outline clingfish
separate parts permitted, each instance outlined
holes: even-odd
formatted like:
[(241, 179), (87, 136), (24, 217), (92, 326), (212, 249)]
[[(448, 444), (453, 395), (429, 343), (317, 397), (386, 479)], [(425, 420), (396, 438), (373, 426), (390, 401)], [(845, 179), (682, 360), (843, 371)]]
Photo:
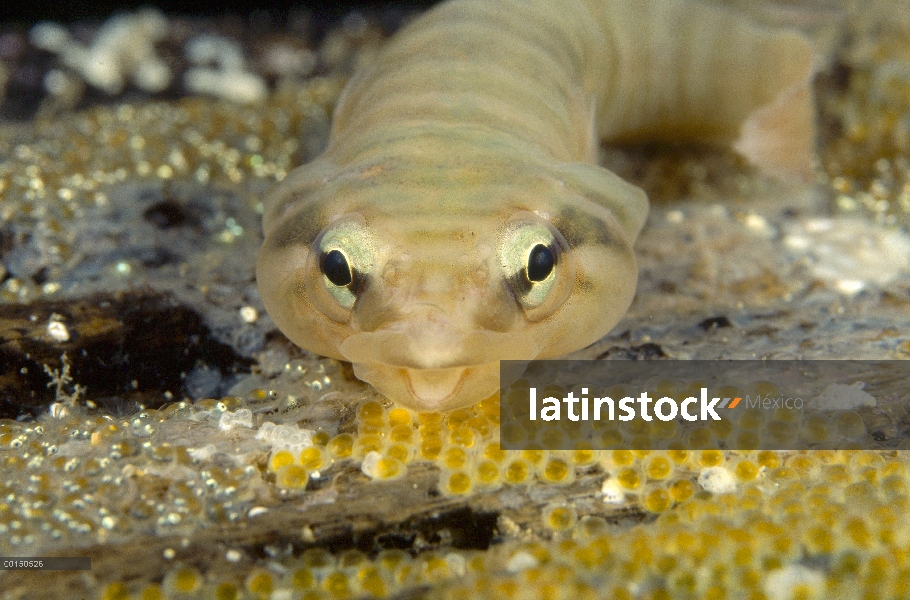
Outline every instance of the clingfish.
[(730, 145), (769, 175), (799, 179), (811, 175), (815, 113), (811, 89), (815, 57), (811, 43), (797, 31), (761, 27), (729, 9), (682, 0), (449, 0), (407, 25), (349, 82), (335, 110), (328, 144), (322, 156), (294, 170), (265, 197), (264, 238), (257, 265), (258, 285), (267, 311), (290, 340), (311, 352), (352, 362), (355, 375), (398, 404), (426, 412), (467, 406), (495, 393), (499, 386), (499, 361), (555, 358), (590, 345), (610, 331), (628, 309), (636, 289), (637, 269), (633, 246), (648, 214), (646, 193), (596, 163), (600, 141), (689, 141)]

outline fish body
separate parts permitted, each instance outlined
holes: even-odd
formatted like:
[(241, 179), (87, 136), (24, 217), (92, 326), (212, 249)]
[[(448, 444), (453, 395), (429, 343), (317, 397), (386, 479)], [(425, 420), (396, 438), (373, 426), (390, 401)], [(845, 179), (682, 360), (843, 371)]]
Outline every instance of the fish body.
[(265, 237), (256, 268), (263, 303), (278, 326), (292, 341), (312, 352), (352, 362), (356, 375), (393, 400), (419, 410), (446, 410), (470, 404), (493, 394), (499, 387), (499, 361), (556, 357), (587, 346), (605, 335), (625, 313), (634, 295), (638, 272), (632, 247), (647, 217), (647, 195), (596, 163), (597, 146), (602, 140), (727, 142), (772, 175), (804, 177), (809, 172), (814, 138), (814, 112), (810, 87), (814, 56), (811, 45), (797, 32), (761, 28), (733, 12), (685, 0), (571, 0), (449, 0), (409, 24), (390, 41), (370, 67), (353, 76), (335, 110), (328, 146), (319, 158), (292, 171), (266, 198), (263, 225)]

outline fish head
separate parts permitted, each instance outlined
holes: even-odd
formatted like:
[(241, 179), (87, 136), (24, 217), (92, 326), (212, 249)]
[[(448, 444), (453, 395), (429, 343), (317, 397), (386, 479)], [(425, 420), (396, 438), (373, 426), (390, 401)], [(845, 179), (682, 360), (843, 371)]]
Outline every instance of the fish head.
[(484, 187), (465, 199), (464, 188), (436, 187), (424, 197), (407, 197), (419, 192), (397, 188), (397, 197), (385, 185), (358, 191), (333, 190), (334, 203), (317, 197), (287, 205), (285, 214), (266, 216), (266, 238), (258, 260), (257, 275), (264, 304), (277, 325), (293, 342), (310, 351), (352, 362), (355, 375), (398, 403), (422, 411), (448, 410), (469, 405), (495, 393), (499, 388), (500, 360), (526, 361), (557, 356), (585, 347), (605, 334), (625, 312), (634, 294), (637, 272), (631, 244), (618, 219), (608, 210), (553, 181)]

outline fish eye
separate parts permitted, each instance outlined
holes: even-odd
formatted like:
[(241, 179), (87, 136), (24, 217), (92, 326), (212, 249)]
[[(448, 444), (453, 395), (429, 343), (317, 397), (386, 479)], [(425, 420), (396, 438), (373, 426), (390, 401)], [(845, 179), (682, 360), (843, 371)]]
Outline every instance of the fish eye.
[(358, 295), (367, 284), (376, 260), (378, 245), (376, 240), (359, 215), (352, 215), (329, 225), (316, 240), (310, 266), (312, 293), (311, 298), (323, 313), (340, 322), (345, 322), (356, 302)]
[(533, 213), (522, 211), (507, 221), (500, 239), (500, 259), (506, 284), (529, 320), (534, 321), (542, 319), (551, 314), (561, 306), (568, 297), (574, 284), (574, 269), (572, 261), (568, 258), (569, 246), (565, 239), (551, 223)]
[(345, 287), (350, 285), (353, 281), (353, 274), (347, 259), (342, 251), (338, 249), (333, 249), (327, 253), (323, 253), (320, 264), (320, 269), (330, 283), (338, 287)]
[(537, 244), (531, 250), (528, 257), (526, 269), (526, 275), (529, 281), (534, 282), (542, 282), (552, 273), (555, 266), (555, 256), (551, 248), (543, 244)]

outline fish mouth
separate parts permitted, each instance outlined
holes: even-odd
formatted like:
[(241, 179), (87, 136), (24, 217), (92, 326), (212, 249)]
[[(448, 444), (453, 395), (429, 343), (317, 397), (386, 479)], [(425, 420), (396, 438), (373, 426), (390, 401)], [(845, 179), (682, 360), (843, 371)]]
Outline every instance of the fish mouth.
[(439, 406), (448, 404), (461, 390), (469, 374), (470, 369), (456, 367), (443, 369), (402, 369), (402, 375), (411, 394), (421, 405), (430, 406)]
[(432, 323), (418, 322), (400, 324), (375, 331), (355, 333), (344, 340), (338, 348), (342, 356), (352, 363), (355, 375), (395, 402), (419, 411), (444, 411), (469, 406), (494, 394), (500, 386), (500, 360), (529, 361), (539, 356), (539, 346), (526, 330), (500, 332), (485, 330), (465, 331)]
[(440, 369), (409, 369), (375, 363), (352, 363), (355, 376), (373, 386), (378, 392), (402, 406), (421, 412), (435, 412), (452, 410), (469, 406), (489, 397), (498, 391), (500, 386), (500, 365), (497, 361), (483, 365), (468, 367), (456, 367)]

